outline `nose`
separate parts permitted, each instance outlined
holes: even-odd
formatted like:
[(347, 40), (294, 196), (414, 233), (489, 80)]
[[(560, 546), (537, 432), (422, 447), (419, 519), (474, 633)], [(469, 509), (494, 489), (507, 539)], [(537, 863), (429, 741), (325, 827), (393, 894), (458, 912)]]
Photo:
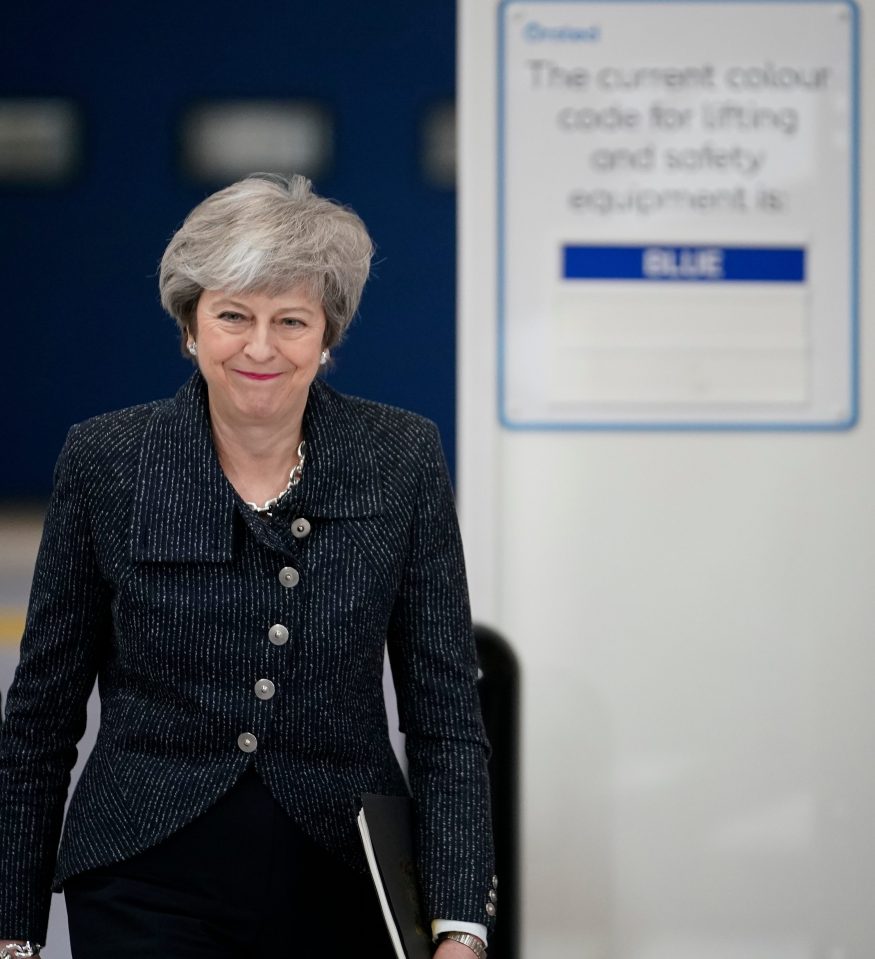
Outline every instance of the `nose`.
[(271, 359), (276, 354), (272, 339), (270, 323), (256, 320), (250, 325), (244, 350), (244, 354), (255, 362), (264, 362)]

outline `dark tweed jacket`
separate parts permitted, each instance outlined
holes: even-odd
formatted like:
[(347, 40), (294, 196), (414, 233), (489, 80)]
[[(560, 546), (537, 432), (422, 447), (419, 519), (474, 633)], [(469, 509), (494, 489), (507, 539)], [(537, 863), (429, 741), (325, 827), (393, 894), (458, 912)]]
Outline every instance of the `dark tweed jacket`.
[[(45, 941), (50, 892), (78, 872), (125, 858), (162, 840), (211, 806), (253, 762), (279, 802), (310, 836), (357, 868), (365, 869), (355, 822), (361, 792), (406, 793), (405, 784), (389, 743), (381, 682), (384, 643), (391, 655), (418, 824), (418, 857), (426, 911), (431, 916), (492, 925), (485, 909), (493, 871), (485, 738), (476, 694), (476, 667), (462, 553), (450, 487), (435, 426), (414, 414), (339, 394), (318, 380), (311, 388), (303, 426), (308, 445), (305, 475), (272, 522), (258, 517), (241, 502), (219, 467), (211, 439), (204, 382), (197, 372), (173, 399), (106, 414), (73, 427), (61, 454), (37, 563), (19, 667), (10, 691), (0, 742), (0, 936)], [(95, 678), (100, 685), (101, 719), (97, 742), (74, 793), (58, 848), (65, 797)], [(312, 531), (300, 540), (291, 535), (290, 520), (308, 518)], [(264, 677), (276, 684), (275, 696), (257, 699), (254, 685)], [(289, 629), (289, 642), (275, 646), (267, 634), (276, 623)], [(242, 752), (237, 739), (244, 731), (258, 739), (255, 752)], [(285, 586), (278, 575), (285, 566), (300, 573), (297, 586)]]

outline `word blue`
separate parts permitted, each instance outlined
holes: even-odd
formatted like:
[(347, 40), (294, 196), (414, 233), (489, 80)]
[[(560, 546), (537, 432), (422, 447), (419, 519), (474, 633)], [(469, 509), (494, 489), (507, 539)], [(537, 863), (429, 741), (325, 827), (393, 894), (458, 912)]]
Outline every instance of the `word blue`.
[(800, 283), (805, 281), (805, 249), (794, 247), (744, 247), (651, 245), (646, 246), (564, 245), (563, 250), (563, 279), (655, 281), (660, 282), (765, 282)]

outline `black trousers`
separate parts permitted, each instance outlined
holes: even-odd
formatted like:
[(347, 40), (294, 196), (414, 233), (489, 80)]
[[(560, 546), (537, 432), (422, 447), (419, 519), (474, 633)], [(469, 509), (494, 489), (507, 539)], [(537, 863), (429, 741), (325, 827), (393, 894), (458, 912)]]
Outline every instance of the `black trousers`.
[(357, 874), (309, 839), (280, 807), (251, 767), (231, 790), (210, 810), (163, 842), (126, 861), (79, 874), (64, 884), (73, 959), (143, 959), (164, 956), (176, 959), (238, 959), (242, 956), (267, 956), (285, 959), (363, 955), (380, 959), (395, 957), (369, 876)]

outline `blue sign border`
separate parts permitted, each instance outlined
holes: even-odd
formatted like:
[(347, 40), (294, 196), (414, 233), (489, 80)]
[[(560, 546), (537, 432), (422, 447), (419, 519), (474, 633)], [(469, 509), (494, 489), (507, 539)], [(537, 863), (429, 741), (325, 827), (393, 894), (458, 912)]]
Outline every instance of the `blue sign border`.
[(857, 424), (859, 416), (859, 176), (860, 143), (859, 138), (860, 83), (859, 58), (859, 9), (856, 0), (771, 0), (789, 6), (844, 5), (850, 14), (850, 35), (851, 149), (850, 164), (851, 248), (849, 285), (850, 301), (850, 410), (846, 420), (825, 422), (766, 422), (628, 422), (624, 421), (572, 422), (513, 421), (507, 414), (505, 407), (506, 384), (505, 379), (505, 203), (505, 15), (515, 5), (534, 6), (540, 3), (562, 3), (578, 5), (597, 3), (709, 4), (714, 3), (758, 4), (763, 0), (501, 0), (496, 8), (497, 20), (497, 230), (498, 234), (497, 255), (498, 373), (497, 382), (499, 419), (502, 426), (513, 431), (686, 431), (834, 432), (851, 429)]

